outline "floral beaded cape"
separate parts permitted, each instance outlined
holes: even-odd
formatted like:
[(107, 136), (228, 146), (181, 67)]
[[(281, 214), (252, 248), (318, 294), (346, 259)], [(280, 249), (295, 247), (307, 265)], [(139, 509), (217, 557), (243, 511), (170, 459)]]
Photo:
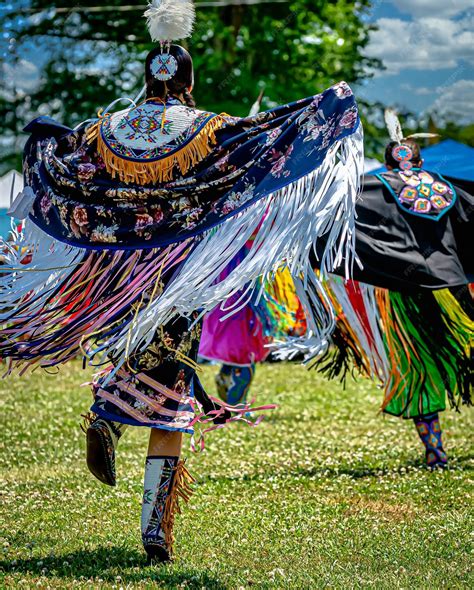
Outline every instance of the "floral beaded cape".
[[(335, 319), (330, 305), (319, 303), (320, 278), (313, 272), (308, 257), (314, 245), (324, 237), (324, 248), (319, 253), (319, 266), (323, 275), (343, 263), (349, 274), (354, 246), (355, 205), (363, 166), (362, 132), (354, 95), (344, 81), (321, 93), (244, 119), (190, 109), (171, 98), (165, 103), (153, 100), (114, 114), (105, 113), (73, 130), (43, 116), (26, 127), (30, 135), (24, 150), (25, 189), (12, 207), (28, 218), (21, 233), (15, 234), (14, 244), (3, 242), (4, 260), (0, 282), (0, 319), (5, 327), (0, 338), (0, 355), (10, 358), (12, 366), (61, 364), (79, 353), (100, 364), (113, 357), (116, 372), (134, 355), (145, 352), (158, 328), (178, 316), (189, 317), (197, 310), (204, 314), (241, 290), (229, 313), (238, 311), (260, 286), (262, 277), (269, 277), (283, 267), (288, 267), (308, 319), (308, 333), (325, 347)], [(252, 236), (252, 246), (231, 273), (222, 272)]]
[[(25, 129), (32, 134), (26, 147), (24, 160), (26, 181), (36, 195), (30, 219), (55, 239), (80, 247), (98, 249), (124, 249), (149, 248), (177, 242), (206, 231), (265, 196), (275, 192), (317, 168), (335, 143), (354, 133), (359, 124), (357, 109), (352, 93), (347, 85), (341, 84), (320, 95), (302, 100), (247, 118), (241, 119), (198, 112), (187, 132), (181, 134), (184, 151), (203, 127), (218, 118), (220, 127), (213, 129), (213, 149), (195, 166), (184, 174), (176, 167), (173, 181), (157, 183), (143, 173), (146, 183), (126, 182), (111, 175), (102, 156), (106, 150), (97, 147), (106, 138), (115, 148), (115, 154), (120, 167), (120, 154), (125, 167), (133, 158), (134, 162), (169, 159), (170, 144), (151, 151), (127, 150), (125, 145), (111, 139), (110, 124), (102, 126), (100, 142), (86, 140), (91, 126), (71, 131), (46, 118), (36, 119)], [(157, 128), (161, 125), (163, 104), (151, 104), (155, 111)], [(183, 114), (190, 109), (178, 106)], [(175, 101), (171, 100), (168, 106), (176, 106)]]

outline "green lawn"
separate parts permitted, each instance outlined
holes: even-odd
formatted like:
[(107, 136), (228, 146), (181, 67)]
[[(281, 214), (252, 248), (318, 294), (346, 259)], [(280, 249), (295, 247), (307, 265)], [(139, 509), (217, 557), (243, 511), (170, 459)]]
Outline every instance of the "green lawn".
[[(256, 430), (239, 424), (208, 435), (205, 453), (194, 455), (186, 448), (189, 469), (199, 478), (196, 493), (177, 521), (177, 557), (172, 565), (146, 568), (139, 535), (141, 484), (147, 437), (146, 429), (129, 429), (120, 444), (117, 463), (118, 486), (114, 489), (103, 486), (88, 473), (84, 460), (85, 437), (79, 428), (80, 415), (90, 404), (90, 390), (79, 386), (90, 377), (77, 362), (54, 376), (37, 373), (22, 380), (9, 379), (1, 381), (1, 534), (0, 588), (253, 588), (382, 588), (425, 589), (474, 587), (473, 563), (473, 412), (447, 412), (441, 417), (451, 465), (450, 471), (430, 473), (423, 466), (423, 452), (412, 422), (379, 416), (380, 391), (368, 382), (348, 383), (345, 390), (337, 383), (330, 383), (299, 366), (283, 364), (259, 367), (253, 390), (259, 402), (277, 402), (280, 406)], [(203, 381), (211, 387), (214, 367), (204, 367)]]

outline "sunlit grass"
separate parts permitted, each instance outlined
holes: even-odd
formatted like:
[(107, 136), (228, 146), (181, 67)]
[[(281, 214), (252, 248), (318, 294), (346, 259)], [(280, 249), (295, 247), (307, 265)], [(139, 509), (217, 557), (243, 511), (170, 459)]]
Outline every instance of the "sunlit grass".
[[(54, 376), (37, 373), (23, 380), (10, 379), (0, 382), (2, 495), (1, 500), (1, 588), (307, 588), (473, 588), (471, 565), (473, 560), (473, 416), (468, 410), (459, 415), (448, 411), (442, 416), (446, 445), (452, 463), (448, 472), (429, 473), (423, 466), (423, 450), (411, 422), (378, 415), (381, 393), (370, 382), (348, 382), (346, 389), (292, 364), (259, 366), (253, 390), (259, 403), (276, 402), (280, 406), (256, 430), (239, 424), (208, 435), (204, 453), (195, 456), (186, 449), (189, 469), (199, 478), (196, 493), (178, 521), (175, 563), (164, 567), (146, 567), (139, 534), (141, 488), (147, 436), (146, 429), (129, 429), (121, 442), (117, 459), (118, 485), (114, 490), (103, 486), (88, 474), (84, 460), (85, 438), (79, 427), (80, 417), (91, 401), (89, 389), (79, 387), (88, 377), (77, 362)], [(203, 381), (212, 389), (213, 366), (203, 369)]]

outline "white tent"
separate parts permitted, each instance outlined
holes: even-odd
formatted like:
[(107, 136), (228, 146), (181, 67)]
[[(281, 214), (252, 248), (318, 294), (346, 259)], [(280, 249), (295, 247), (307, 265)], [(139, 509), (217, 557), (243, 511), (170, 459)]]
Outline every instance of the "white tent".
[(1, 177), (0, 178), (0, 209), (9, 209), (11, 201), (13, 201), (18, 193), (23, 189), (23, 178), (21, 174), (15, 170), (11, 170)]

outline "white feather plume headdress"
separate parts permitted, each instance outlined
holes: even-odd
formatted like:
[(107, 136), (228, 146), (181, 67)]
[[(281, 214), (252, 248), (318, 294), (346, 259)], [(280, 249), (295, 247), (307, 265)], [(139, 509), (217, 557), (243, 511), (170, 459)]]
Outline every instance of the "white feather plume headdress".
[(393, 141), (399, 143), (404, 139), (401, 124), (396, 111), (390, 108), (386, 108), (384, 115), (385, 121), (390, 138)]
[(148, 5), (147, 9), (144, 14), (147, 20), (147, 26), (151, 37), (153, 41), (162, 43), (175, 41), (189, 37), (192, 32), (195, 19), (195, 9), (192, 0), (152, 0)]
[(438, 134), (430, 133), (417, 133), (404, 137), (403, 131), (401, 125), (397, 112), (393, 109), (387, 108), (384, 114), (385, 121), (390, 138), (394, 142), (399, 144), (405, 139), (412, 139), (431, 138), (438, 137)]

